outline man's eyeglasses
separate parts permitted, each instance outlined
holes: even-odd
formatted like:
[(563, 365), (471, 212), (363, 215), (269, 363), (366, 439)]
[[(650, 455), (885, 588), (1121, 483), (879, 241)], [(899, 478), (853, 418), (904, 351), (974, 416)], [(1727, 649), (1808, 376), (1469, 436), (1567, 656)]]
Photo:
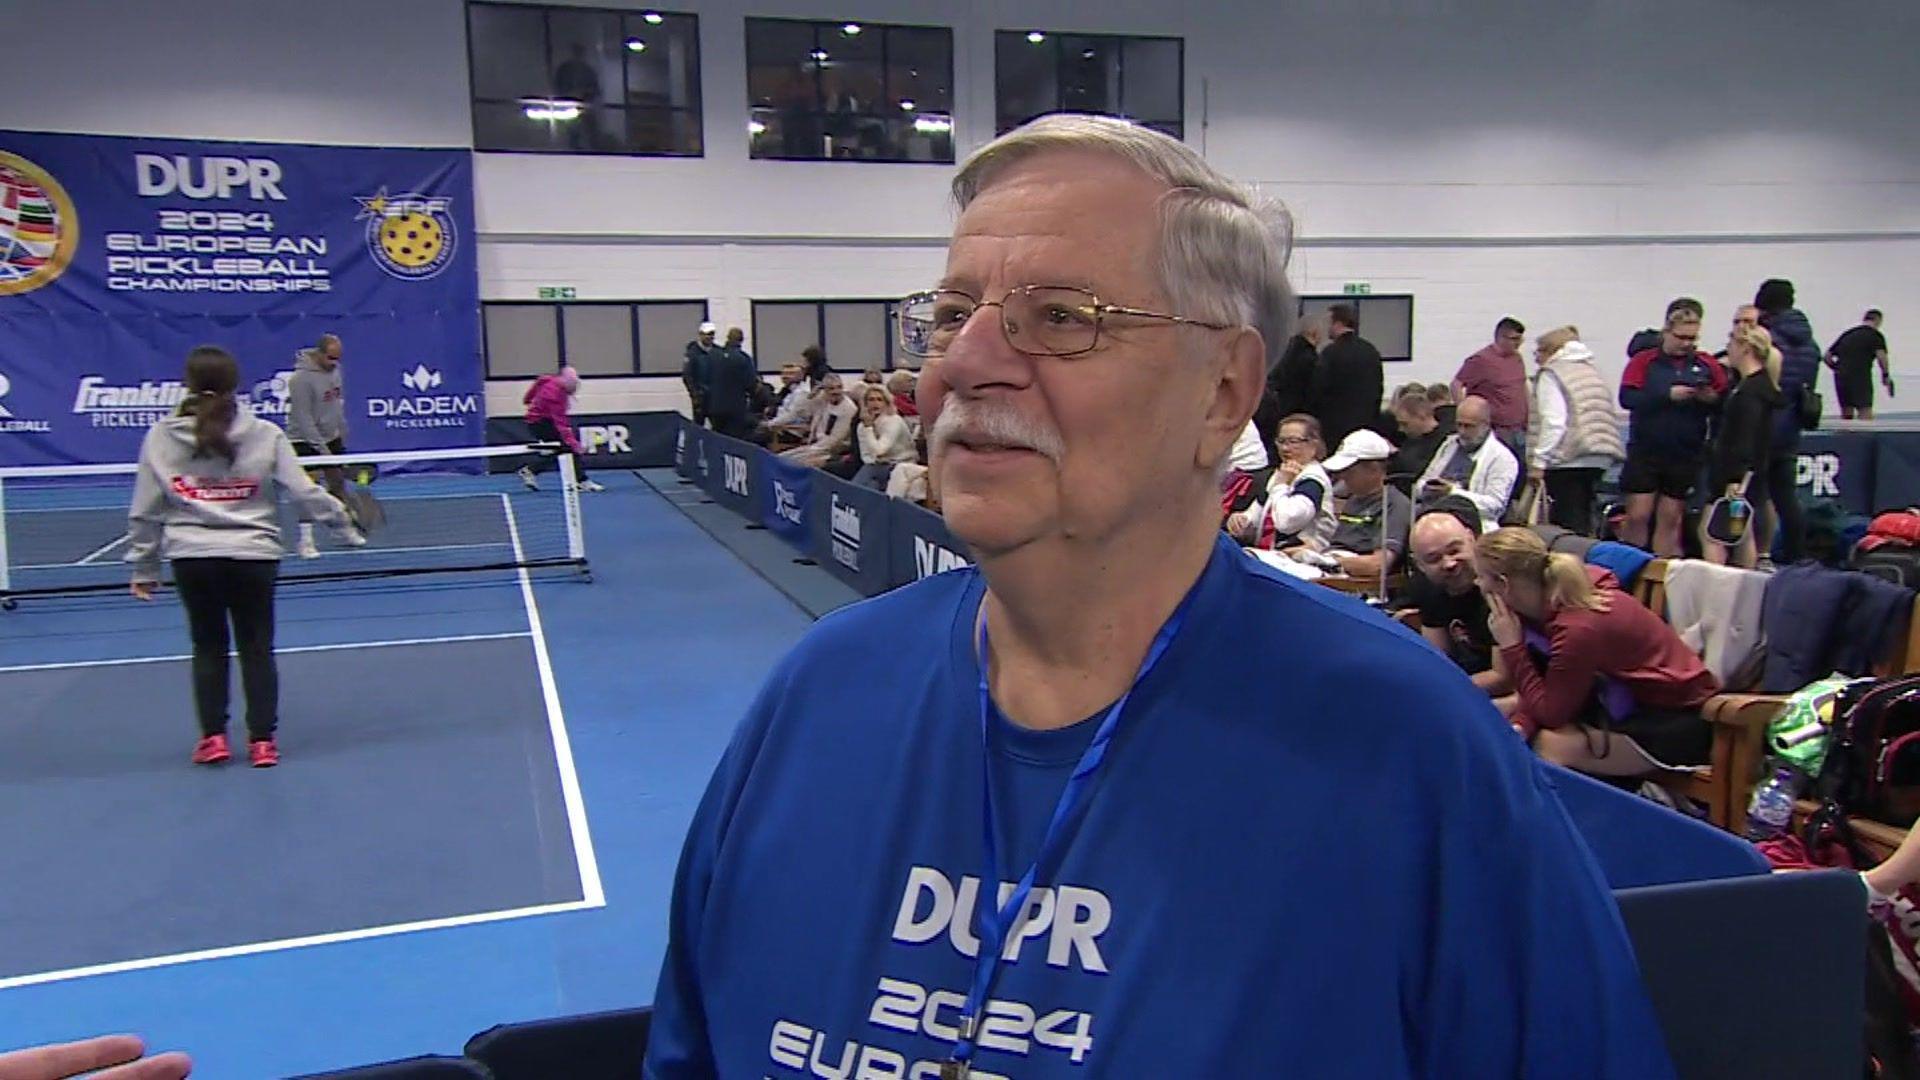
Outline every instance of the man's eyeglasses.
[(943, 356), (953, 339), (981, 307), (999, 306), (1005, 337), (1014, 348), (1031, 356), (1075, 356), (1095, 350), (1101, 339), (1101, 328), (1109, 317), (1155, 320), (1216, 330), (1231, 329), (1231, 325), (1106, 303), (1090, 291), (1070, 286), (1025, 285), (1012, 288), (1001, 301), (984, 301), (957, 290), (939, 290), (914, 294), (900, 301), (896, 310), (899, 344), (910, 355), (926, 358)]

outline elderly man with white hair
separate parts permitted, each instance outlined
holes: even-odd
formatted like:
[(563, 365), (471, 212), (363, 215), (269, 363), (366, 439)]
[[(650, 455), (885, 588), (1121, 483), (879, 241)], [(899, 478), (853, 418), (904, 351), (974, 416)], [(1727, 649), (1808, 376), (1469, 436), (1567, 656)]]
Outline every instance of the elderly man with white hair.
[[(1055, 115), (1022, 126), (974, 153), (953, 181), (959, 211), (942, 280), (900, 304), (901, 344), (927, 359), (919, 391), (947, 523), (979, 561), (828, 616), (775, 669), (720, 764), (683, 848), (645, 1072), (654, 1078), (825, 1075), (911, 1077), (1671, 1076), (1662, 1041), (1606, 885), (1538, 763), (1456, 667), (1360, 604), (1268, 569), (1219, 533), (1218, 477), (1257, 403), (1295, 303), (1285, 277), (1287, 225), (1182, 143), (1121, 120)], [(894, 659), (848, 681), (843, 658), (878, 648)]]

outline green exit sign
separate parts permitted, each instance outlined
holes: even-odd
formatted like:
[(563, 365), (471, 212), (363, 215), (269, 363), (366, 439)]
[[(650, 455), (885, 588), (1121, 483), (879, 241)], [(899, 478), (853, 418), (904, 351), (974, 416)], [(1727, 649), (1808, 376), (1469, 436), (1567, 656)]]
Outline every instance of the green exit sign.
[(576, 288), (571, 286), (540, 286), (538, 290), (538, 300), (571, 300), (576, 299)]
[(1371, 295), (1371, 282), (1346, 282), (1343, 287), (1343, 294), (1348, 295)]

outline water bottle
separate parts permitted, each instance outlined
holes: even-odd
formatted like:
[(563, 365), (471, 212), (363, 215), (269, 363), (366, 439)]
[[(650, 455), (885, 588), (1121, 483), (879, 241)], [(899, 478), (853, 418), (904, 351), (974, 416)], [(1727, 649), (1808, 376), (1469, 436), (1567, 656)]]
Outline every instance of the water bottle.
[(1797, 785), (1795, 771), (1789, 768), (1780, 768), (1768, 782), (1754, 791), (1748, 811), (1745, 837), (1751, 842), (1761, 842), (1782, 835), (1787, 829), (1791, 821)]

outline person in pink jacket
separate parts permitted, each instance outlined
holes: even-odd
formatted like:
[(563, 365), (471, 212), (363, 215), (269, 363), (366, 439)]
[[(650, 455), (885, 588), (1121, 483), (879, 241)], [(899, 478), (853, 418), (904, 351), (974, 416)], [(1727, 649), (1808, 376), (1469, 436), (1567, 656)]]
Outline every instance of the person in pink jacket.
[[(580, 460), (583, 451), (567, 417), (572, 398), (579, 388), (579, 374), (575, 368), (568, 366), (553, 374), (539, 376), (524, 395), (525, 415), (531, 438), (536, 441), (563, 444), (567, 455), (573, 458), (575, 473), (580, 479), (579, 488), (586, 491), (603, 491), (603, 486), (585, 477)], [(528, 490), (538, 490), (536, 474), (544, 469), (548, 459), (543, 457), (519, 470), (519, 475)]]

